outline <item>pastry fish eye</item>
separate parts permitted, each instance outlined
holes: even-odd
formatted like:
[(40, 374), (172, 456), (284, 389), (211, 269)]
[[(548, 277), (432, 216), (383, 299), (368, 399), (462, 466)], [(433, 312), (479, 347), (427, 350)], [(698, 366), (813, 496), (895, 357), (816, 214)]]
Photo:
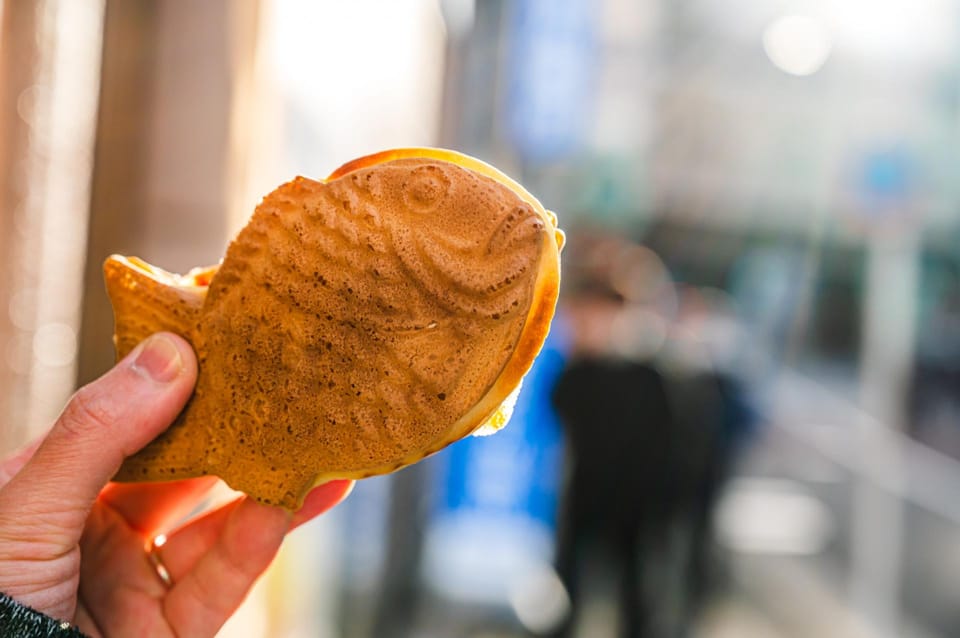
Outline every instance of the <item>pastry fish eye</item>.
[(420, 166), (412, 171), (409, 177), (405, 182), (404, 194), (404, 201), (411, 210), (423, 213), (433, 212), (445, 199), (451, 187), (451, 181), (442, 168), (435, 165)]

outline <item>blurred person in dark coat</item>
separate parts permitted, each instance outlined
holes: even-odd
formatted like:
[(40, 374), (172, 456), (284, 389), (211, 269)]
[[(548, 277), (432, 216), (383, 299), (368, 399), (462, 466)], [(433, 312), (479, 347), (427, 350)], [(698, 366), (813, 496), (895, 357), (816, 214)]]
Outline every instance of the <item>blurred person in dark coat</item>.
[[(553, 391), (554, 403), (564, 425), (569, 449), (568, 473), (558, 540), (557, 568), (571, 598), (571, 613), (555, 635), (572, 636), (585, 598), (590, 591), (614, 589), (617, 597), (619, 636), (676, 636), (685, 634), (704, 580), (705, 549), (710, 537), (710, 513), (728, 464), (727, 423), (732, 415), (727, 401), (737, 390), (701, 365), (682, 330), (696, 312), (672, 283), (663, 262), (649, 249), (617, 239), (593, 238), (571, 251), (568, 295), (562, 309), (573, 330), (574, 354)], [(609, 574), (612, 587), (594, 587), (597, 574)]]

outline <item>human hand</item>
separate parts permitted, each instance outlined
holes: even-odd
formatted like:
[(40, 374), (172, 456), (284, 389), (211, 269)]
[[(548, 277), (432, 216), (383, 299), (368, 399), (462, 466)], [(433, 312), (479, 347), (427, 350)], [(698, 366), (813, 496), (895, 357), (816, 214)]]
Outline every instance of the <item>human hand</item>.
[[(208, 477), (168, 483), (138, 484), (108, 483), (126, 457), (137, 451), (169, 426), (190, 396), (198, 371), (192, 348), (182, 338), (163, 333), (150, 337), (101, 378), (76, 393), (46, 437), (0, 463), (0, 590), (25, 605), (58, 619), (70, 621), (90, 636), (213, 636), (243, 600), (255, 580), (269, 565), (287, 532), (340, 502), (352, 488), (352, 481), (334, 481), (313, 489), (300, 511), (293, 513), (242, 497), (205, 514), (172, 531), (167, 529), (196, 508), (217, 479)], [(159, 549), (171, 583), (164, 582), (144, 551), (150, 540), (164, 531), (168, 541)]]

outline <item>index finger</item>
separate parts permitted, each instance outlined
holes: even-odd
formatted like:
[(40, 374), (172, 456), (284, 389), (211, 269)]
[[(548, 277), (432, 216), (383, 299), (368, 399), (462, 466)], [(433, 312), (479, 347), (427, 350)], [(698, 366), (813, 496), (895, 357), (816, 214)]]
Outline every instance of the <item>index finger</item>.
[(320, 485), (312, 489), (307, 495), (300, 509), (295, 512), (291, 526), (291, 530), (309, 521), (332, 508), (344, 500), (353, 490), (356, 481), (344, 479), (336, 479)]
[(130, 527), (140, 532), (146, 538), (178, 524), (198, 507), (218, 481), (214, 475), (161, 483), (109, 483), (101, 493), (99, 500), (107, 504), (121, 515)]

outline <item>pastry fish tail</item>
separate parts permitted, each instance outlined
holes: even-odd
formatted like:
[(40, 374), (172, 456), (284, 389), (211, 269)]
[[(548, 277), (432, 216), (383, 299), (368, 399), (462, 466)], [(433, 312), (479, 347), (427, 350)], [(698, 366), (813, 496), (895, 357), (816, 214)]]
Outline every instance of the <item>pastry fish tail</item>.
[(135, 257), (114, 256), (108, 258), (104, 265), (106, 288), (114, 310), (115, 326), (115, 343), (118, 359), (123, 357), (141, 341), (152, 334), (161, 331), (170, 331), (182, 336), (193, 344), (196, 337), (198, 316), (206, 295), (207, 283), (217, 267), (193, 271), (183, 276), (172, 274), (155, 267)]

